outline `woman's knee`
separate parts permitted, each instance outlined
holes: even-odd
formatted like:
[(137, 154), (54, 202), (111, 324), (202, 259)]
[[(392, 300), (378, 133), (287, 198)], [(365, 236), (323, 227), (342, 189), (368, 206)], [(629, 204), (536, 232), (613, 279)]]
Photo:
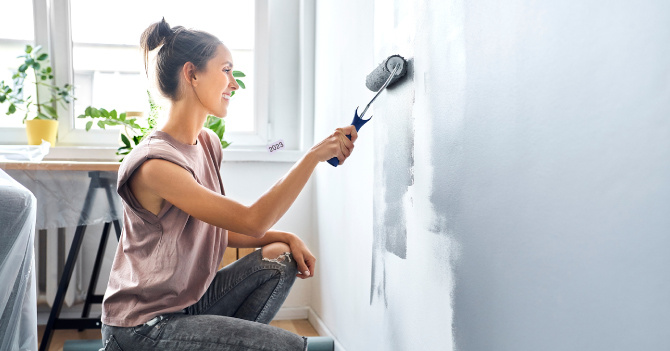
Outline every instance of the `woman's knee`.
[(290, 247), (286, 244), (282, 242), (275, 242), (262, 247), (262, 260), (265, 261), (277, 263), (282, 266), (287, 273), (294, 273), (287, 270), (293, 270), (297, 271), (297, 265), (291, 254)]
[(277, 262), (284, 262), (288, 258), (288, 254), (290, 254), (290, 247), (286, 244), (282, 242), (276, 242), (269, 244), (262, 247), (262, 255), (264, 260), (270, 260), (272, 261), (277, 260)]

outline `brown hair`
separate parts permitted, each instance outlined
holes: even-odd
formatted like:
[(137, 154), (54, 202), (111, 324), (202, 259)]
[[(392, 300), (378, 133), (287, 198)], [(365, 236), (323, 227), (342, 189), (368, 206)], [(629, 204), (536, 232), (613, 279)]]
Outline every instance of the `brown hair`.
[(217, 38), (209, 33), (177, 26), (173, 28), (164, 19), (151, 25), (141, 34), (140, 45), (144, 54), (145, 71), (148, 77), (148, 53), (162, 45), (157, 55), (156, 64), (156, 77), (160, 91), (164, 96), (174, 101), (178, 100), (179, 74), (184, 64), (191, 61), (198, 71), (204, 70), (209, 60), (215, 56), (217, 47), (223, 43)]

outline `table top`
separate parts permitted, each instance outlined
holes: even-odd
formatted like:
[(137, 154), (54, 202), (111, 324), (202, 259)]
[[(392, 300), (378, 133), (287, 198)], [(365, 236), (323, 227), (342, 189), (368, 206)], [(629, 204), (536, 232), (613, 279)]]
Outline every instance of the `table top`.
[(20, 170), (69, 171), (109, 171), (118, 172), (120, 162), (106, 162), (84, 161), (40, 161), (36, 162), (24, 161), (6, 161), (4, 162), (0, 162), (0, 169), (7, 170)]
[[(107, 162), (80, 160), (82, 161), (60, 160), (38, 161), (4, 161), (0, 161), (0, 168), (34, 195), (37, 201), (37, 210), (36, 229), (65, 228), (71, 228), (81, 225), (90, 225), (109, 222), (122, 218), (122, 203), (116, 191), (117, 176), (120, 163), (112, 161)], [(104, 192), (107, 196), (97, 196), (102, 187), (108, 188)], [(88, 202), (89, 192), (91, 199), (89, 206), (84, 207)], [(113, 207), (114, 211), (109, 210)]]

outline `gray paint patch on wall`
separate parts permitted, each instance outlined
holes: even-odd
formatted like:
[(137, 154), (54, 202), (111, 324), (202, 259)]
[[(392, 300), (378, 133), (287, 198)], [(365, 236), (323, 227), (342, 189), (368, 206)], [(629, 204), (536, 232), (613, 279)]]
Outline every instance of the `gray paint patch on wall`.
[(387, 89), (385, 99), (381, 108), (375, 108), (377, 114), (394, 121), (393, 123), (388, 123), (386, 128), (389, 143), (385, 149), (382, 167), (384, 171), (383, 178), (385, 210), (383, 227), (386, 233), (380, 238), (384, 244), (386, 251), (394, 254), (402, 259), (406, 259), (407, 243), (407, 233), (405, 223), (405, 215), (403, 207), (403, 199), (408, 189), (414, 182), (414, 126), (412, 112), (414, 101), (414, 87), (411, 81), (407, 82), (413, 74), (413, 61), (409, 59), (407, 77)]
[(382, 135), (385, 141), (376, 143), (375, 154), (384, 156), (375, 158), (375, 178), (379, 180), (375, 183), (374, 218), (372, 270), (370, 304), (374, 300), (374, 296), (383, 297), (385, 305), (387, 301), (385, 291), (385, 272), (384, 253), (388, 252), (402, 259), (406, 259), (407, 253), (407, 238), (406, 217), (403, 200), (409, 188), (414, 182), (413, 172), (414, 162), (414, 119), (412, 112), (414, 102), (413, 65), (413, 60), (409, 59), (407, 75), (385, 90), (375, 102), (374, 112), (375, 134)]
[(444, 235), (457, 232), (455, 225), (459, 207), (462, 177), (463, 122), (466, 111), (464, 107), (466, 78), (465, 42), (463, 32), (462, 19), (457, 11), (464, 5), (459, 0), (448, 4), (438, 1), (432, 1), (425, 7), (431, 10), (423, 14), (422, 22), (425, 30), (422, 42), (418, 43), (426, 61), (426, 71), (424, 77), (424, 88), (432, 125), (431, 142), (431, 155), (433, 171), (433, 184), (430, 198), (435, 214), (435, 219), (431, 231)]

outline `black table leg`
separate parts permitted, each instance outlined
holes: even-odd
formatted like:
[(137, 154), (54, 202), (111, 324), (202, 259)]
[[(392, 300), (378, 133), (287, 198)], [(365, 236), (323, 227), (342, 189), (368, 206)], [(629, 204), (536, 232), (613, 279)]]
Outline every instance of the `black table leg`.
[[(77, 227), (68, 255), (50, 315), (41, 341), (39, 351), (47, 351), (55, 329), (77, 329), (81, 331), (85, 329), (100, 329), (102, 325), (100, 318), (88, 318), (91, 303), (102, 303), (103, 295), (94, 295), (94, 291), (98, 278), (107, 241), (111, 223), (107, 222), (104, 227), (87, 295), (82, 318), (71, 319), (59, 318), (65, 296), (71, 280), (76, 260), (79, 254), (87, 225), (81, 225)], [(109, 182), (108, 178), (100, 177), (99, 171), (93, 171), (89, 173), (91, 180), (82, 210), (79, 224), (84, 218), (85, 214), (89, 213), (96, 190), (100, 188), (105, 188), (108, 201), (113, 218), (117, 218), (111, 188), (114, 184)], [(121, 234), (121, 228), (118, 220), (112, 220), (118, 240)]]
[[(111, 223), (107, 221), (104, 226), (96, 257), (95, 263), (92, 271), (88, 289), (81, 317), (85, 318), (89, 317), (90, 308), (92, 303), (102, 303), (103, 295), (95, 295), (95, 287), (97, 286), (99, 274), (107, 244)], [(82, 327), (79, 331), (84, 331)]]
[(61, 278), (52, 309), (50, 314), (40, 346), (40, 351), (46, 351), (51, 341), (54, 329), (59, 329), (60, 320), (59, 316), (61, 311), (65, 296), (73, 273), (75, 262), (80, 250), (86, 228), (86, 226), (78, 226), (76, 230), (75, 234), (68, 256)]

